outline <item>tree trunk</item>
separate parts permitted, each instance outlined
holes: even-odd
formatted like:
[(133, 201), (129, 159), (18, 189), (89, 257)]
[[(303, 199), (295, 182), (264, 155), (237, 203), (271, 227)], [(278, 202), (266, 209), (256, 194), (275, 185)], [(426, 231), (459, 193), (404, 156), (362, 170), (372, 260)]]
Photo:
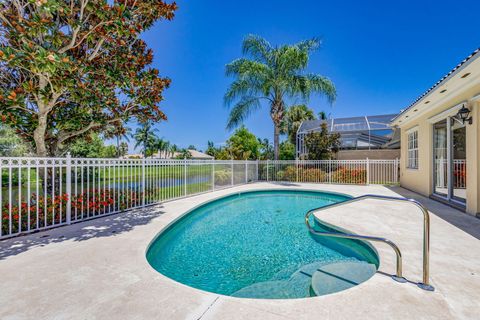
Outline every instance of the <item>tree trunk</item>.
[(118, 158), (120, 158), (120, 139), (118, 135), (116, 137), (117, 147), (117, 151), (116, 153)]
[(47, 115), (45, 114), (39, 114), (38, 119), (38, 125), (36, 129), (34, 131), (34, 138), (36, 150), (36, 155), (39, 157), (47, 157), (48, 155), (45, 141), (45, 137), (47, 126)]
[(279, 158), (279, 144), (280, 128), (278, 124), (276, 123), (274, 123), (274, 160), (278, 160)]
[(270, 115), (274, 125), (274, 160), (279, 160), (279, 148), (280, 144), (279, 142), (281, 125), (284, 113), (284, 104), (280, 93), (276, 91), (274, 100), (271, 106)]
[[(50, 154), (48, 154), (45, 140), (47, 129), (48, 106), (45, 102), (45, 98), (42, 93), (36, 100), (38, 108), (38, 124), (34, 131), (33, 136), (35, 144), (36, 154), (37, 157), (46, 157)], [(41, 74), (38, 79), (39, 81), (39, 86), (40, 90), (44, 90), (47, 86), (47, 82), (46, 78)]]

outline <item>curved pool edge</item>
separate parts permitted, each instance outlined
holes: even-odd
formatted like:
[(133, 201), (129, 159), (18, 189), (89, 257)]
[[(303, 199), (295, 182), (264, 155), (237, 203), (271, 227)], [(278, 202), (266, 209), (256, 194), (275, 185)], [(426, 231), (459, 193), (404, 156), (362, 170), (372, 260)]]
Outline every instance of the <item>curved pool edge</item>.
[[(293, 191), (291, 190), (299, 191), (303, 191), (319, 193), (326, 193), (353, 198), (354, 196), (349, 194), (333, 191), (325, 191), (316, 189), (297, 187), (291, 188), (284, 187), (279, 188), (263, 188), (241, 191), (234, 191), (230, 193), (211, 198), (200, 203), (195, 205), (175, 218), (162, 228), (148, 244), (145, 250), (145, 256), (151, 246), (155, 241), (161, 235), (174, 225), (177, 222), (186, 216), (193, 211), (198, 209), (211, 203), (215, 201), (220, 200), (236, 195), (252, 193), (266, 191)], [(210, 194), (211, 193), (207, 192), (199, 195), (192, 195), (191, 197)], [(212, 192), (221, 191), (227, 191), (228, 187), (223, 189), (216, 190)], [(188, 197), (184, 197), (173, 201), (182, 200), (188, 199)]]
[[(350, 288), (322, 295), (306, 297), (284, 298), (264, 298), (240, 297), (209, 291), (186, 284), (176, 280), (156, 270), (147, 257), (149, 251), (152, 245), (160, 237), (176, 224), (193, 212), (216, 201), (239, 195), (253, 193), (282, 191), (289, 192), (308, 192), (320, 194), (329, 194), (353, 199), (354, 195), (348, 193), (322, 189), (314, 189), (309, 187), (293, 186), (281, 187), (265, 188), (265, 187), (242, 190), (233, 190), (230, 192), (201, 201), (180, 214), (170, 221), (164, 226), (158, 232), (148, 243), (144, 251), (144, 260), (148, 265), (149, 269), (166, 280), (176, 285), (196, 291), (200, 293), (218, 297), (222, 297), (244, 301), (248, 300), (255, 301), (291, 301), (308, 300), (341, 294), (355, 290), (364, 285), (377, 275), (377, 272), (366, 280)], [(375, 246), (367, 241), (350, 239), (344, 239), (350, 242), (361, 243), (366, 246), (371, 250), (375, 257), (376, 263), (376, 270), (378, 271), (380, 267), (380, 256)], [(314, 215), (315, 222), (342, 233), (349, 233), (349, 230), (321, 221)], [(213, 191), (223, 192), (228, 191), (229, 187)], [(192, 198), (198, 196), (203, 196), (210, 193), (209, 192), (198, 195), (193, 195)], [(186, 197), (177, 200), (184, 200), (190, 197)]]
[[(321, 227), (325, 227), (334, 231), (335, 232), (347, 234), (357, 234), (347, 229), (327, 222), (317, 217), (314, 212), (313, 216), (316, 225), (321, 225)], [(344, 240), (348, 240), (353, 242), (356, 243), (360, 243), (367, 246), (370, 250), (372, 250), (376, 257), (376, 262), (377, 270), (379, 269), (381, 264), (380, 255), (377, 249), (374, 245), (374, 244), (369, 241), (366, 240), (348, 239), (345, 238)]]

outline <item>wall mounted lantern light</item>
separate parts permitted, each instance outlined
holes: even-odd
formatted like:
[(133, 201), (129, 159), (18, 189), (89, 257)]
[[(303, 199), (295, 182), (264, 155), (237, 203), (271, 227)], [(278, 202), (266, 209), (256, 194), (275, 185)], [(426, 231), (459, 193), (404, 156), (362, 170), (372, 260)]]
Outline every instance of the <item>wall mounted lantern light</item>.
[(460, 110), (458, 112), (456, 116), (463, 124), (467, 123), (472, 124), (473, 120), (471, 116), (470, 115), (470, 111), (464, 104)]

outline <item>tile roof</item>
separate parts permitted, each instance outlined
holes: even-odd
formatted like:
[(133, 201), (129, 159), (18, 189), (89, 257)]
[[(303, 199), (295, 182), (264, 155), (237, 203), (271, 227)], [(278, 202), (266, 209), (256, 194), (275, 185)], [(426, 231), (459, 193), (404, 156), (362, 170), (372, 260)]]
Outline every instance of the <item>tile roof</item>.
[(468, 62), (477, 55), (480, 56), (480, 48), (478, 48), (474, 51), (467, 57), (458, 64), (451, 70), (446, 74), (431, 87), (413, 101), (409, 106), (402, 110), (401, 111), (392, 121), (396, 120), (396, 119), (415, 105), (419, 101), (430, 93), (453, 75), (457, 71)]

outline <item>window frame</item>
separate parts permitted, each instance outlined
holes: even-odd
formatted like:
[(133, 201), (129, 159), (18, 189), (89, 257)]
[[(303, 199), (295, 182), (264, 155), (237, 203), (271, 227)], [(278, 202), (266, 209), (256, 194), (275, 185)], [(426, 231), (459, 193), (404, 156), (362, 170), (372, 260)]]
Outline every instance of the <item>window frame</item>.
[(409, 130), (407, 133), (407, 141), (406, 168), (412, 170), (418, 170), (419, 168), (419, 149), (418, 136), (419, 136), (417, 127), (413, 130)]

